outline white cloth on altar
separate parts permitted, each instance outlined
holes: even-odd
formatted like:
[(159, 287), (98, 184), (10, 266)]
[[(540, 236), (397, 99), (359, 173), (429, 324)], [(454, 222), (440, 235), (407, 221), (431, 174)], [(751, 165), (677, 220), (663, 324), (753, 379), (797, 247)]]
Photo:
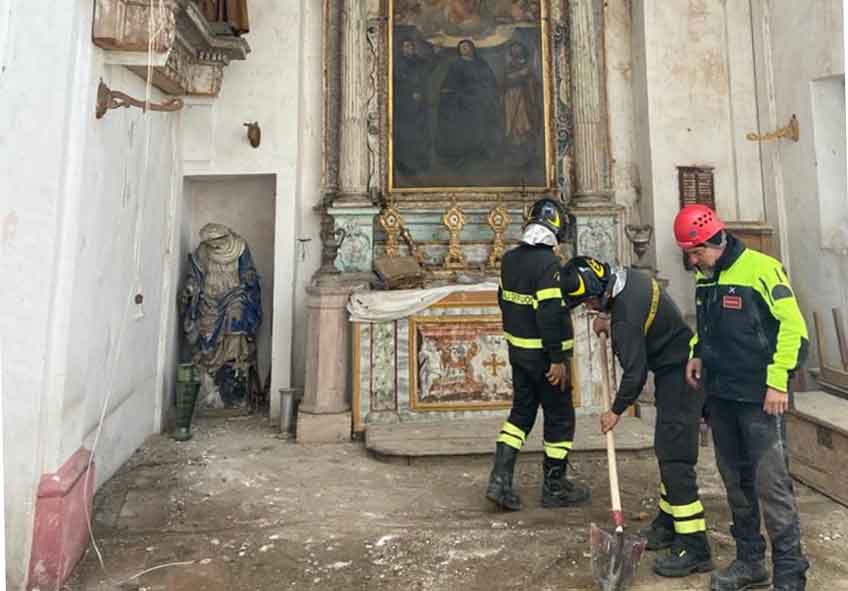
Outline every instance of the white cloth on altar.
[(351, 322), (359, 322), (368, 323), (393, 321), (416, 314), (452, 294), (459, 292), (475, 292), (494, 291), (498, 290), (498, 284), (493, 282), (486, 282), (470, 285), (449, 285), (435, 288), (385, 291), (371, 291), (355, 292), (351, 295), (347, 306)]

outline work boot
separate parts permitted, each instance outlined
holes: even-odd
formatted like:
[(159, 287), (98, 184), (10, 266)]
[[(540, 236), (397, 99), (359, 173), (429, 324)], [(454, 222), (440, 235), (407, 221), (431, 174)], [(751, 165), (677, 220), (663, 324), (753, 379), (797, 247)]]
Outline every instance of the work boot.
[(555, 508), (573, 506), (587, 502), (591, 496), (589, 488), (584, 485), (570, 481), (566, 477), (567, 462), (563, 460), (557, 460), (545, 457), (543, 465), (544, 477), (542, 491), (542, 508)]
[(518, 454), (518, 450), (500, 442), (496, 445), (496, 453), (494, 463), (486, 493), (487, 498), (503, 509), (510, 511), (517, 511), (521, 509), (521, 501), (518, 495), (513, 489), (512, 485), (514, 468)]
[(665, 512), (660, 511), (649, 527), (641, 529), (638, 533), (647, 539), (646, 551), (656, 551), (671, 547), (673, 541), (675, 536), (673, 518)]
[(740, 591), (752, 589), (764, 589), (770, 586), (768, 571), (763, 561), (744, 561), (736, 559), (729, 566), (712, 574), (710, 584), (710, 591)]
[(788, 581), (784, 581), (776, 582), (773, 587), (773, 591), (805, 591), (806, 587), (806, 582), (805, 578), (801, 578)]
[(655, 559), (654, 571), (657, 575), (674, 578), (685, 577), (695, 573), (703, 573), (711, 571), (715, 568), (711, 558), (711, 554), (705, 533), (692, 534), (675, 536), (670, 552)]

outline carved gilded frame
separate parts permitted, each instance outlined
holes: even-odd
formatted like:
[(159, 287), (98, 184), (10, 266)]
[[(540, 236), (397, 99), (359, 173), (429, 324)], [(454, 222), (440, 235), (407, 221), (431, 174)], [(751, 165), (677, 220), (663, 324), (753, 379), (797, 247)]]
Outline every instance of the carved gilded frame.
[(547, 0), (540, 0), (541, 14), (539, 23), (541, 31), (542, 71), (543, 85), (542, 83), (544, 116), (545, 173), (546, 181), (545, 186), (527, 187), (518, 186), (500, 187), (447, 187), (403, 188), (395, 187), (393, 175), (394, 143), (394, 124), (392, 115), (394, 71), (394, 8), (395, 0), (387, 0), (387, 28), (388, 37), (386, 50), (388, 55), (387, 68), (384, 73), (388, 90), (386, 106), (385, 105), (388, 146), (385, 164), (388, 192), (393, 193), (494, 193), (521, 191), (537, 193), (551, 191), (554, 187), (555, 172), (554, 167), (551, 107), (552, 81), (551, 40), (549, 29), (549, 10)]
[[(459, 196), (465, 202), (494, 201), (501, 199), (509, 206), (535, 201), (539, 192), (556, 193), (567, 199), (571, 196), (573, 184), (573, 115), (571, 111), (569, 28), (566, 0), (541, 0), (544, 61), (544, 93), (546, 146), (546, 187), (480, 187), (395, 189), (391, 187), (389, 150), (392, 133), (390, 124), (391, 46), (392, 27), (390, 21), (392, 0), (367, 0), (368, 95), (363, 97), (367, 113), (367, 144), (369, 159), (368, 191), (374, 194), (394, 193), (398, 203), (415, 204), (444, 204)], [(325, 161), (328, 165), (327, 185), (333, 189), (338, 160), (338, 141), (334, 136), (336, 127), (331, 125), (325, 132)], [(338, 47), (326, 47), (325, 81), (337, 76), (340, 63)], [(337, 106), (338, 98), (331, 83), (325, 86), (327, 104)], [(327, 6), (332, 5), (338, 10), (337, 0), (325, 0)], [(331, 36), (338, 33), (329, 27), (326, 32)]]

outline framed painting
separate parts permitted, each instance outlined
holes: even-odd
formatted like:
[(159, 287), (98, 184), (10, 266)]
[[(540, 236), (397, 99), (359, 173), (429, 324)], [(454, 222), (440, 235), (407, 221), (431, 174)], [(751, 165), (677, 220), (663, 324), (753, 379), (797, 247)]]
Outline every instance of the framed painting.
[(388, 0), (389, 20), (389, 140), (388, 185), (391, 192), (451, 191), (546, 191), (552, 186), (549, 43), (545, 0)]

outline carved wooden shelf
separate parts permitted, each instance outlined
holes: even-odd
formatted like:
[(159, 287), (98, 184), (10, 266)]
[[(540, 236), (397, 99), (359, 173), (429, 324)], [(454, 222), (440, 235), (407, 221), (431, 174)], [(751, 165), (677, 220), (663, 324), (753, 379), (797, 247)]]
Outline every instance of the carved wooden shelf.
[[(95, 45), (107, 50), (106, 62), (124, 65), (143, 78), (147, 78), (148, 65), (152, 65), (152, 85), (169, 95), (218, 96), (223, 82), (223, 69), (233, 60), (245, 60), (251, 48), (242, 37), (220, 33), (218, 26), (208, 21), (193, 0), (166, 0), (152, 4), (147, 0), (95, 0), (94, 19), (92, 37)], [(150, 47), (154, 55), (147, 55)], [(152, 40), (150, 35), (151, 27), (154, 33)]]

